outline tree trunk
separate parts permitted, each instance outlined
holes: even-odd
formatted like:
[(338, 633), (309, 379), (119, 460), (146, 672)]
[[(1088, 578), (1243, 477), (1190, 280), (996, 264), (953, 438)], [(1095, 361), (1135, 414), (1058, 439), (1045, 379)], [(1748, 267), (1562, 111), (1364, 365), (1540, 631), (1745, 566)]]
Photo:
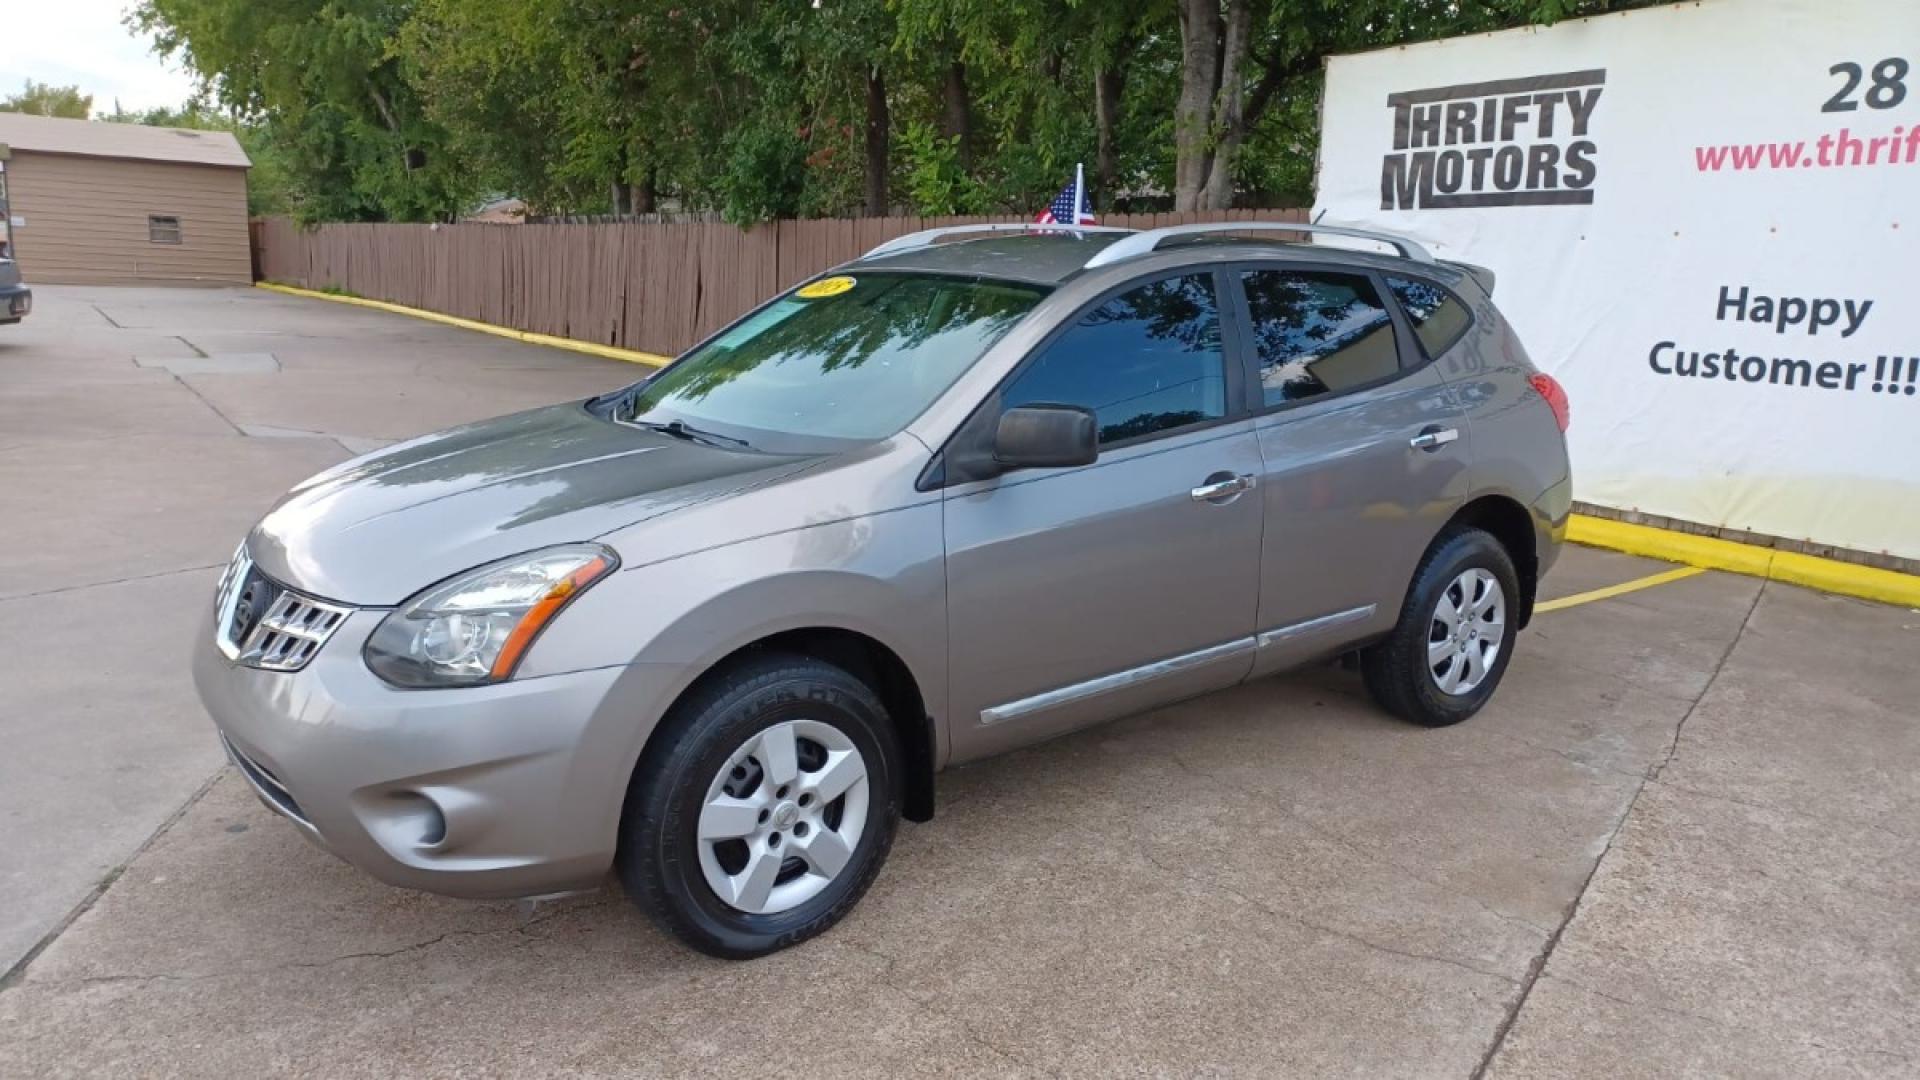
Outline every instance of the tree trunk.
[[(388, 128), (398, 139), (401, 135), (401, 126), (385, 96), (381, 93), (380, 89), (369, 80), (367, 86), (370, 97)], [(424, 154), (411, 147), (401, 146), (401, 161), (404, 171), (410, 175), (419, 165), (415, 163), (417, 157), (424, 161)]]
[(971, 106), (965, 64), (956, 59), (949, 66), (945, 75), (942, 132), (947, 137), (957, 139), (958, 160), (962, 169), (970, 171), (972, 165)]
[(865, 213), (869, 216), (885, 216), (889, 208), (888, 178), (889, 156), (889, 111), (885, 83), (881, 69), (876, 65), (869, 69), (867, 81), (867, 114), (865, 136)]
[(1218, 90), (1214, 102), (1211, 127), (1213, 146), (1201, 200), (1201, 209), (1226, 209), (1231, 206), (1233, 194), (1232, 170), (1245, 132), (1243, 105), (1244, 66), (1248, 54), (1251, 17), (1248, 0), (1229, 0), (1224, 29)]
[(1211, 167), (1211, 138), (1210, 125), (1213, 100), (1219, 87), (1222, 22), (1219, 13), (1219, 0), (1180, 0), (1179, 17), (1182, 39), (1181, 62), (1181, 88), (1176, 107), (1175, 124), (1176, 163), (1175, 174), (1175, 211), (1200, 210)]
[(617, 179), (610, 183), (610, 195), (611, 213), (616, 217), (623, 217), (631, 213), (627, 185)]
[[(1244, 89), (1246, 64), (1249, 56), (1252, 15), (1249, 0), (1225, 0), (1224, 18), (1219, 0), (1180, 0), (1180, 22), (1182, 34), (1181, 89), (1175, 116), (1176, 165), (1175, 178), (1175, 209), (1185, 211), (1229, 208), (1233, 194), (1232, 169), (1250, 118)], [(1264, 107), (1273, 89), (1263, 83), (1255, 109)]]
[(1100, 195), (1100, 211), (1112, 214), (1118, 185), (1118, 169), (1116, 145), (1116, 131), (1120, 100), (1124, 87), (1123, 73), (1116, 65), (1100, 69), (1095, 76), (1095, 99), (1098, 146), (1097, 151), (1095, 188)]
[(643, 173), (640, 182), (632, 187), (632, 209), (635, 214), (651, 214), (657, 212), (657, 167), (648, 164)]

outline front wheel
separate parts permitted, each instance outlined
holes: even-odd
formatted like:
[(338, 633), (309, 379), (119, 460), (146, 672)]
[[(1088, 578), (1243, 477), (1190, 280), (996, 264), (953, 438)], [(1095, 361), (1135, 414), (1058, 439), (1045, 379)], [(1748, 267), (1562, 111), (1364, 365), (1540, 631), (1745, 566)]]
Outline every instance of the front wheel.
[(1362, 673), (1369, 692), (1384, 709), (1408, 721), (1433, 728), (1458, 723), (1473, 715), (1490, 699), (1505, 671), (1511, 655), (1519, 597), (1517, 577), (1510, 555), (1494, 536), (1475, 528), (1460, 528), (1442, 534), (1424, 557), (1410, 586), (1399, 622), (1389, 636), (1362, 652)]
[(698, 687), (669, 714), (632, 779), (622, 837), (619, 872), (632, 898), (661, 926), (698, 950), (725, 958), (750, 959), (798, 943), (832, 926), (861, 898), (887, 856), (900, 812), (898, 748), (894, 729), (874, 692), (847, 671), (807, 657), (768, 653), (737, 664)]

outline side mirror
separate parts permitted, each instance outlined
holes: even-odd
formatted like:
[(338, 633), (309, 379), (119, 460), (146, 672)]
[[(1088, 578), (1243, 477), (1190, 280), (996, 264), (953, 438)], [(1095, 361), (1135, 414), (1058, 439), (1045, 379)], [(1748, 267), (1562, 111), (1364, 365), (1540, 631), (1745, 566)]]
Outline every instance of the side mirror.
[(1082, 407), (1059, 405), (1035, 405), (1010, 408), (999, 417), (992, 454), (996, 463), (1006, 467), (1065, 467), (1092, 464), (1098, 456), (1095, 412)]

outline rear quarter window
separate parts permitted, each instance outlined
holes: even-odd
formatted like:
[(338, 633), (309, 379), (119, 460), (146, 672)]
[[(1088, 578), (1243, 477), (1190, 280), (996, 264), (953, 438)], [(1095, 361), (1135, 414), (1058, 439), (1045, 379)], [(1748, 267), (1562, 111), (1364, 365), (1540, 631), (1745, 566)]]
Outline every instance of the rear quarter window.
[(1398, 375), (1401, 367), (1390, 317), (1371, 280), (1361, 273), (1261, 269), (1242, 272), (1241, 279), (1250, 315), (1264, 406), (1271, 408), (1363, 388)]
[(1402, 308), (1428, 357), (1436, 358), (1458, 341), (1472, 324), (1473, 318), (1468, 307), (1450, 291), (1433, 283), (1414, 279), (1388, 277), (1388, 284)]

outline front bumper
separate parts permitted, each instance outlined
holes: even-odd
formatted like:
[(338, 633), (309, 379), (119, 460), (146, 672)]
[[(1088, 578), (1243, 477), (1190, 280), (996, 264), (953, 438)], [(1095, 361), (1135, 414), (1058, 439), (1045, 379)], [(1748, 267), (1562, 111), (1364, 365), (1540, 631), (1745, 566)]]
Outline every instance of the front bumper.
[(365, 668), (360, 647), (386, 612), (356, 611), (305, 668), (295, 672), (266, 671), (234, 663), (217, 648), (211, 620), (198, 635), (193, 664), (195, 684), (230, 756), (265, 804), (295, 823), (310, 840), (387, 883), (473, 899), (537, 896), (597, 887), (612, 862), (627, 784), (640, 743), (652, 726), (631, 711), (642, 668), (606, 668), (462, 689), (396, 690)]
[(30, 289), (22, 285), (0, 286), (0, 323), (13, 323), (19, 321), (32, 311), (32, 294)]

